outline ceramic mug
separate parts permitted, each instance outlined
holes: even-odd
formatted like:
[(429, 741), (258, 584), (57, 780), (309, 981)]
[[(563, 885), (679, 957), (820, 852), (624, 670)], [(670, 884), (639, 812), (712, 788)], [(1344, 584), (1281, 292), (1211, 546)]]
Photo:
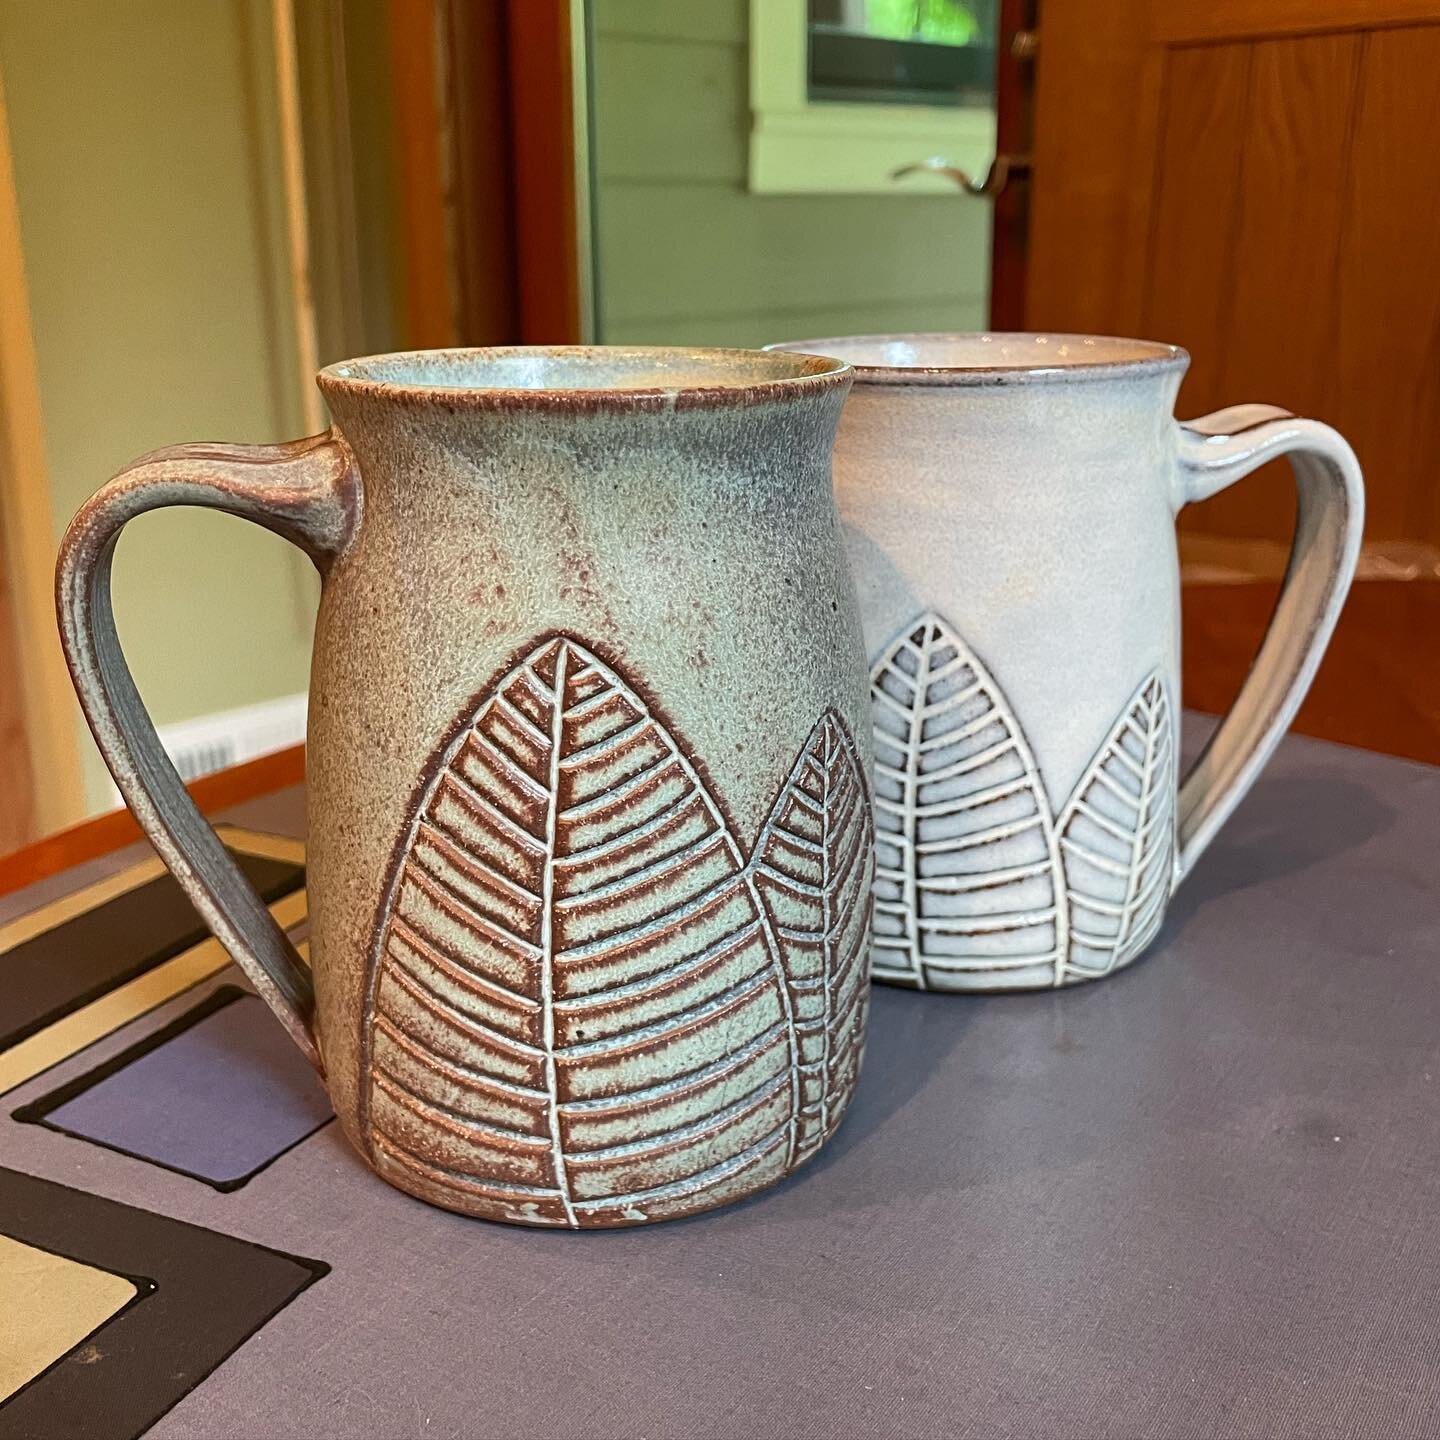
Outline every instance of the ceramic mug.
[[(322, 1074), (346, 1134), (382, 1178), (420, 1198), (471, 1215), (544, 1226), (613, 1227), (689, 1214), (748, 1194), (788, 1174), (832, 1133), (850, 1101), (864, 1042), (872, 869), (868, 688), (859, 620), (832, 497), (829, 452), (850, 375), (840, 361), (743, 351), (579, 349), (418, 352), (335, 364), (318, 377), (336, 426), (326, 435), (282, 446), (187, 445), (150, 454), (112, 480), (78, 513), (61, 546), (57, 581), (63, 644), (84, 711), (123, 795), (198, 909)], [(110, 601), (110, 556), (127, 520), (166, 505), (209, 505), (275, 530), (310, 554), (323, 578), (313, 657), (307, 761), (310, 963), (307, 968), (193, 804), (164, 755), (119, 649)]]
[[(783, 347), (849, 360), (857, 376), (837, 437), (834, 475), (871, 658), (878, 861), (873, 976), (934, 990), (1006, 990), (1061, 985), (1105, 975), (1139, 957), (1159, 930), (1168, 898), (1260, 773), (1308, 690), (1354, 573), (1363, 521), (1362, 475), (1349, 445), (1329, 427), (1265, 406), (1241, 406), (1178, 425), (1171, 411), (1189, 356), (1174, 346), (1088, 336), (935, 334), (806, 340)], [(1244, 687), (1199, 760), (1182, 779), (1177, 768), (1180, 624), (1176, 515), (1282, 454), (1292, 459), (1300, 512), (1291, 563), (1268, 631)]]

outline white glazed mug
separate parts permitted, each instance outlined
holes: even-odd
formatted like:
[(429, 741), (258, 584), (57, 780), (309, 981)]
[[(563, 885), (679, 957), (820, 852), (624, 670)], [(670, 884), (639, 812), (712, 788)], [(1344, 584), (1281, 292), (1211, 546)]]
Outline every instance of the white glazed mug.
[[(775, 347), (846, 359), (856, 374), (840, 426), (833, 469), (871, 664), (878, 858), (873, 977), (922, 989), (984, 991), (1058, 986), (1105, 975), (1137, 958), (1157, 935), (1168, 899), (1256, 778), (1296, 713), (1316, 671), (1354, 573), (1364, 515), (1361, 471), (1347, 442), (1329, 427), (1267, 406), (1242, 405), (1182, 424), (1171, 413), (1189, 356), (1177, 347), (1133, 340), (1063, 335), (941, 334), (814, 339)], [(1241, 694), (1188, 775), (1177, 773), (1180, 629), (1176, 515), (1282, 454), (1291, 457), (1300, 501), (1293, 554), (1271, 623)]]

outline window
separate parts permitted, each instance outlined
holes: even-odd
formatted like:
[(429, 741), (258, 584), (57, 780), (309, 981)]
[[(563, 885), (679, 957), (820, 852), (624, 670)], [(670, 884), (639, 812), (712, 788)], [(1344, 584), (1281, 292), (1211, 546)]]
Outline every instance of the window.
[(952, 182), (921, 174), (898, 184), (891, 178), (895, 169), (933, 159), (983, 175), (994, 155), (994, 80), (999, 0), (750, 0), (750, 57), (751, 125), (748, 188), (757, 193), (861, 193), (910, 194), (925, 190), (955, 194)]
[(996, 0), (839, 0), (808, 0), (808, 100), (989, 107), (994, 103)]

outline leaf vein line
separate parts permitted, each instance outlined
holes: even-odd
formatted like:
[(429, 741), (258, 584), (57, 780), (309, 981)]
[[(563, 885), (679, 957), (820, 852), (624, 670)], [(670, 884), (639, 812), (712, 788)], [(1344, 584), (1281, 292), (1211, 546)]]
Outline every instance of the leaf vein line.
[(557, 1011), (581, 1013), (617, 1001), (643, 996), (651, 992), (663, 990), (713, 961), (722, 958), (741, 949), (759, 934), (759, 920), (752, 918), (695, 955), (687, 958), (670, 967), (631, 982), (555, 1001)]
[(549, 799), (545, 787), (539, 782), (512, 757), (502, 749), (487, 735), (472, 726), (469, 737), (469, 743), (487, 758), (498, 764), (510, 781), (537, 801), (544, 802)]
[(568, 911), (623, 895), (668, 872), (684, 870), (694, 861), (723, 844), (724, 837), (719, 831), (712, 831), (653, 861), (604, 882), (592, 888), (565, 895), (554, 902), (555, 908)]
[(377, 1028), (419, 1063), (432, 1068), (453, 1082), (467, 1089), (488, 1091), (522, 1100), (545, 1100), (546, 1092), (536, 1088), (523, 1086), (448, 1059), (435, 1053), (401, 1028), (385, 1014), (377, 1011), (375, 1023)]
[(436, 904), (447, 912), (456, 922), (501, 945), (513, 948), (532, 961), (540, 958), (543, 951), (502, 924), (483, 915), (418, 864), (408, 863), (404, 868), (404, 877), (419, 888)]
[(504, 690), (496, 691), (495, 698), (499, 709), (514, 723), (518, 726), (523, 734), (544, 751), (548, 752), (550, 741), (548, 736), (513, 702)]
[(473, 812), (479, 812), (476, 818), (488, 819), (498, 824), (512, 838), (537, 855), (543, 852), (543, 843), (519, 822), (506, 814), (477, 790), (474, 786), (456, 771), (447, 769), (441, 780), (441, 784), (452, 789), (461, 803)]
[(724, 877), (708, 890), (657, 916), (653, 916), (626, 930), (601, 937), (556, 953), (555, 960), (566, 965), (601, 958), (640, 942), (655, 939), (697, 918), (718, 902), (727, 898), (741, 887), (742, 876), (737, 873)]
[(620, 805), (636, 792), (657, 776), (659, 772), (680, 762), (678, 752), (671, 749), (659, 757), (653, 764), (633, 775), (616, 787), (603, 791), (589, 799), (572, 805), (560, 812), (560, 818), (569, 824), (589, 818), (595, 814)]
[(568, 771), (589, 767), (622, 749), (631, 741), (653, 727), (651, 716), (642, 713), (636, 720), (598, 741), (562, 756), (559, 763), (561, 768)]
[(739, 1050), (731, 1053), (694, 1071), (684, 1073), (653, 1085), (619, 1095), (610, 1094), (598, 1097), (561, 1102), (560, 1109), (564, 1115), (592, 1115), (599, 1112), (619, 1110), (668, 1098), (724, 1078), (732, 1072), (738, 1070), (782, 1037), (786, 1022), (778, 1021)]
[(412, 971), (387, 951), (385, 975), (396, 983), (417, 1003), (441, 1020), (502, 1052), (530, 1059), (541, 1057), (544, 1052), (535, 1046), (513, 1038), (460, 1009), (438, 992), (423, 978)]

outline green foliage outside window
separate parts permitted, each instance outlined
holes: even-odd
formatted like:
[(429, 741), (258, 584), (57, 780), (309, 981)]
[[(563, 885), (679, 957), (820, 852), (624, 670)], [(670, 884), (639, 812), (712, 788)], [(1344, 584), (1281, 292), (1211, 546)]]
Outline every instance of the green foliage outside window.
[(976, 43), (981, 37), (981, 24), (970, 6), (959, 0), (866, 0), (865, 11), (866, 15), (865, 32), (873, 36), (891, 39), (911, 39), (946, 45), (963, 46)]

